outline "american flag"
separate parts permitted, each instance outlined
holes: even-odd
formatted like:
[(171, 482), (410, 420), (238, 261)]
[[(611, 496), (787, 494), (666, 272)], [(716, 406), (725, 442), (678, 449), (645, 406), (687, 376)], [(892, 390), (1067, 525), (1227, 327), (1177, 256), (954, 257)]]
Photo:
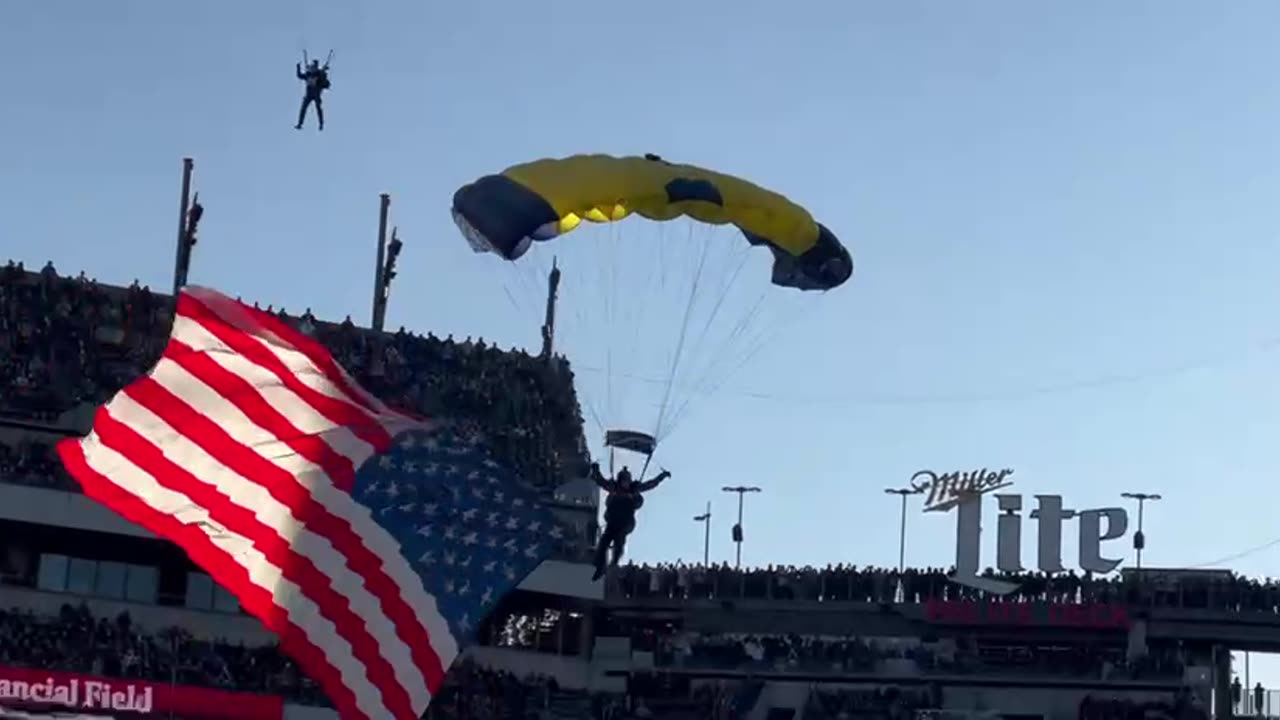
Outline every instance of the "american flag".
[(547, 556), (562, 532), (533, 489), (518, 480), (486, 454), (481, 438), (454, 433), (448, 423), (418, 419), (396, 412), (362, 389), (319, 344), (272, 316), (207, 289), (189, 287), (181, 293), (169, 342), (158, 365), (99, 409), (90, 435), (58, 445), (62, 461), (91, 498), (180, 547), (279, 637), (282, 647), (323, 687), (343, 718), (412, 720), (420, 717), (485, 613)]

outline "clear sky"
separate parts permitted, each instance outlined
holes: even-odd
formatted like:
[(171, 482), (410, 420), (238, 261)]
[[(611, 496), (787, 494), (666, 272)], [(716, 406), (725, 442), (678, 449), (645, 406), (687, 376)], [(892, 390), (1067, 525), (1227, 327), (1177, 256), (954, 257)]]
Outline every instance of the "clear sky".
[[(714, 394), (693, 396), (692, 411), (663, 444), (660, 461), (677, 475), (645, 507), (629, 552), (638, 561), (701, 557), (701, 529), (690, 517), (714, 501), (713, 559), (730, 559), (733, 504), (718, 488), (739, 482), (766, 488), (748, 502), (746, 562), (896, 564), (897, 502), (881, 493), (919, 469), (1013, 468), (1022, 493), (1061, 493), (1072, 507), (1114, 506), (1123, 490), (1164, 493), (1148, 513), (1146, 566), (1184, 567), (1226, 559), (1239, 572), (1276, 576), (1277, 549), (1246, 552), (1280, 536), (1273, 514), (1280, 411), (1275, 372), (1280, 165), (1280, 46), (1274, 42), (1280, 7), (1271, 2), (828, 2), (794, 6), (754, 0), (655, 1), (625, 8), (579, 0), (528, 2), (74, 2), (46, 0), (0, 6), (0, 254), (118, 283), (170, 284), (181, 156), (196, 158), (196, 185), (207, 208), (191, 280), (276, 307), (368, 322), (378, 192), (393, 193), (393, 219), (406, 243), (387, 324), (530, 347), (537, 345), (537, 293), (513, 294), (512, 269), (468, 249), (448, 216), (450, 195), (463, 182), (523, 160), (582, 152), (653, 153), (746, 176), (801, 201), (852, 248), (857, 269), (849, 285), (803, 304), (803, 314)], [(303, 50), (336, 52), (326, 131), (292, 129), (300, 92), (291, 67)], [(952, 520), (911, 514), (909, 564), (951, 564)], [(589, 392), (600, 338), (580, 334), (564, 346)], [(592, 227), (560, 240), (567, 255), (611, 235)], [(632, 413), (660, 402), (653, 383), (634, 382)], [(562, 315), (602, 302), (565, 292)], [(635, 219), (620, 227), (621, 242), (653, 232)], [(1033, 527), (1028, 523), (1023, 557), (1034, 561)], [(1111, 555), (1129, 557), (1128, 540), (1112, 543)], [(655, 354), (671, 336), (640, 343)]]

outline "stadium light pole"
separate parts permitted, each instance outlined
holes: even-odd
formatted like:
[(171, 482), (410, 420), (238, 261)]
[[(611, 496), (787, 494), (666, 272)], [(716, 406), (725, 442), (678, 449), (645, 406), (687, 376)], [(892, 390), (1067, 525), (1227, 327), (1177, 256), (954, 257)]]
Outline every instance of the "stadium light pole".
[(901, 500), (899, 544), (899, 562), (898, 567), (900, 575), (904, 572), (905, 566), (905, 547), (907, 512), (907, 497), (920, 494), (924, 492), (924, 488), (916, 488), (908, 487), (906, 488), (887, 488), (883, 491), (887, 494), (900, 496)]
[(742, 525), (745, 493), (758, 493), (762, 491), (761, 488), (753, 486), (726, 486), (721, 488), (723, 492), (738, 494), (738, 519), (734, 529), (734, 539), (736, 546), (736, 557), (735, 568), (740, 570), (741, 564), (741, 556), (743, 537)]
[(1143, 530), (1145, 502), (1150, 501), (1158, 501), (1162, 499), (1159, 494), (1125, 492), (1120, 495), (1126, 499), (1136, 500), (1138, 504), (1138, 528), (1133, 538), (1133, 546), (1136, 552), (1136, 568), (1141, 581), (1142, 559), (1142, 554), (1145, 547), (1145, 538)]
[(706, 511), (700, 515), (694, 516), (693, 521), (704, 523), (704, 567), (709, 567), (709, 550), (711, 511), (711, 503), (708, 501), (706, 505)]

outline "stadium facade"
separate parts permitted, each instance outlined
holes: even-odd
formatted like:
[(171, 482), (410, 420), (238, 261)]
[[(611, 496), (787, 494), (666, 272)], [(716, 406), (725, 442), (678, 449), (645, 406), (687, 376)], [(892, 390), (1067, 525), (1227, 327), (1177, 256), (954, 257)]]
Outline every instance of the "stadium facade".
[[(1232, 686), (1231, 650), (1280, 651), (1280, 589), (1215, 571), (1147, 570), (1094, 578), (1072, 573), (1020, 575), (1015, 592), (999, 597), (953, 583), (938, 571), (829, 568), (736, 570), (695, 566), (625, 567), (606, 585), (591, 582), (587, 559), (596, 530), (596, 492), (581, 479), (589, 462), (568, 366), (561, 360), (406, 334), (375, 335), (358, 327), (280, 314), (320, 340), (371, 389), (429, 414), (443, 407), (501, 438), (512, 461), (532, 476), (576, 536), (502, 603), (452, 676), (453, 689), (428, 716), (459, 718), (788, 718), (992, 716), (1090, 720), (1115, 716), (1271, 715), (1270, 694)], [(10, 267), (0, 273), (0, 630), (0, 708), (12, 715), (66, 712), (97, 717), (253, 718), (333, 718), (319, 689), (273, 648), (273, 637), (180, 551), (79, 494), (50, 451), (57, 440), (86, 431), (96, 406), (153, 362), (167, 335), (170, 298), (138, 287), (113, 287)]]

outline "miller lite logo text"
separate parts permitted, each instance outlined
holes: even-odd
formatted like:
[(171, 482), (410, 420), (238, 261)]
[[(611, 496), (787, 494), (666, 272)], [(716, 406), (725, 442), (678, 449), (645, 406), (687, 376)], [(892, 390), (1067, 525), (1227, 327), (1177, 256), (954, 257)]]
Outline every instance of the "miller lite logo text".
[(954, 472), (939, 474), (929, 470), (918, 471), (911, 477), (910, 484), (913, 490), (927, 493), (924, 503), (924, 512), (949, 510), (968, 498), (1010, 486), (1013, 482), (1008, 478), (1015, 472), (1008, 468), (995, 472), (984, 468), (967, 472)]

